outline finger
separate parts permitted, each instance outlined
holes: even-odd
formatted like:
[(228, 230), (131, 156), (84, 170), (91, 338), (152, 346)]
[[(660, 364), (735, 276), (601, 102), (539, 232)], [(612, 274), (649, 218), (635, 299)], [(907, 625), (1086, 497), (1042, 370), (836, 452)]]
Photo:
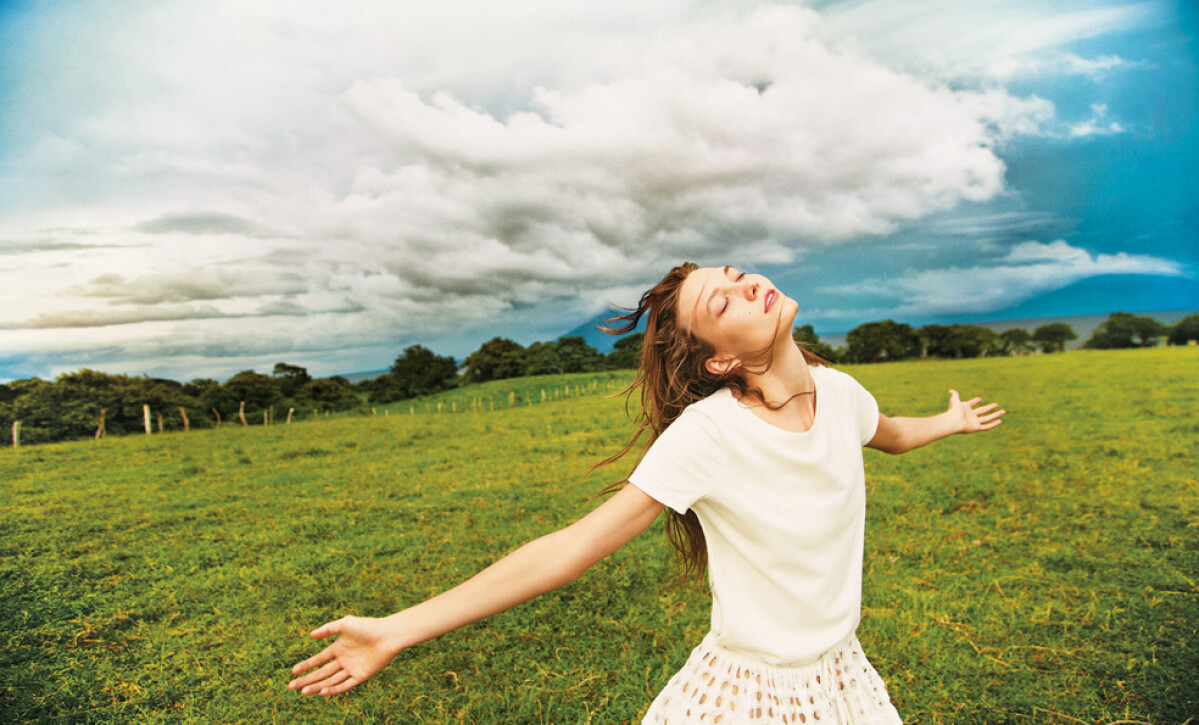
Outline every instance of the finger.
[(348, 675), (343, 669), (332, 673), (320, 680), (307, 685), (301, 690), (301, 694), (306, 695), (318, 694), (328, 687), (339, 683), (345, 679)]
[(310, 633), (310, 637), (314, 639), (322, 639), (332, 634), (342, 632), (345, 617), (325, 624)]
[(292, 671), (293, 674), (298, 674), (329, 661), (333, 657), (332, 648), (332, 644), (316, 655), (293, 666)]
[(324, 695), (331, 689), (348, 679), (350, 675), (347, 671), (341, 670), (325, 680), (312, 686), (310, 689), (313, 693)]
[(322, 690), (321, 695), (328, 696), (339, 694), (349, 690), (361, 682), (358, 679), (351, 677), (338, 685), (326, 690)]
[(997, 419), (992, 422), (980, 425), (979, 430), (982, 431), (989, 430), (998, 426), (1002, 424), (1003, 421), (1001, 419)]
[(998, 419), (1005, 415), (1006, 411), (1004, 410), (1000, 410), (985, 416), (979, 418), (979, 422), (985, 424)]
[(971, 399), (965, 403), (966, 406), (971, 408), (981, 402), (981, 397), (976, 397)]
[(952, 404), (959, 401), (960, 397), (958, 391), (953, 389), (949, 389), (950, 399), (950, 403)]
[(340, 668), (340, 664), (335, 660), (326, 664), (322, 667), (300, 678), (295, 679), (289, 685), (290, 689), (308, 688), (311, 684), (324, 679), (337, 672)]
[(984, 414), (998, 407), (998, 403), (990, 403), (990, 404), (974, 409), (974, 412), (979, 415)]

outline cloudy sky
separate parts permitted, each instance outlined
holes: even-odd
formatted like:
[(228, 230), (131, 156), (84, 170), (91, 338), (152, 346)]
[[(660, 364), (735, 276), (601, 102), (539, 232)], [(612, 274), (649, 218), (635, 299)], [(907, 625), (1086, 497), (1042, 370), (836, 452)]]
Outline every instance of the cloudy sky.
[(1189, 3), (1101, 0), (758, 3), (732, 0), (436, 2), (84, 2), (0, 2), (0, 380), (89, 368), (186, 380), (291, 362), (323, 375), (383, 368), (411, 343), (462, 357), (496, 334), (524, 343), (554, 338), (613, 304), (627, 304), (682, 259), (763, 271), (800, 303), (799, 319), (830, 335), (885, 317), (916, 324), (1199, 307), (1197, 18)]

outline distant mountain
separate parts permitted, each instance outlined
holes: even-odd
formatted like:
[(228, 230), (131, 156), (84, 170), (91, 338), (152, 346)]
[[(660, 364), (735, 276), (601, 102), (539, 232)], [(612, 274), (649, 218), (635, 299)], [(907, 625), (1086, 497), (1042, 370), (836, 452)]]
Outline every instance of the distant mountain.
[[(602, 353), (607, 354), (613, 351), (615, 342), (622, 336), (610, 335), (601, 331), (598, 327), (608, 325), (610, 318), (621, 313), (610, 310), (606, 310), (590, 320), (564, 333), (559, 337), (583, 337), (584, 341)], [(645, 327), (644, 317), (638, 324), (637, 331), (644, 331)]]

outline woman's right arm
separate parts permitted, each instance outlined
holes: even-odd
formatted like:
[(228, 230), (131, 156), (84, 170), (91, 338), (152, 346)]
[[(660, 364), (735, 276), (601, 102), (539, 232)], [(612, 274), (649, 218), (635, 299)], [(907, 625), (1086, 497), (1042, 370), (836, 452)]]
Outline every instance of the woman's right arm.
[(336, 633), (341, 636), (318, 654), (292, 667), (293, 674), (314, 670), (289, 682), (289, 689), (300, 689), (303, 694), (339, 694), (372, 677), (404, 649), (507, 609), (575, 580), (586, 570), (650, 527), (664, 506), (631, 484), (626, 486), (577, 522), (522, 546), (463, 583), (424, 602), (381, 619), (348, 616), (326, 624), (310, 633), (317, 640)]

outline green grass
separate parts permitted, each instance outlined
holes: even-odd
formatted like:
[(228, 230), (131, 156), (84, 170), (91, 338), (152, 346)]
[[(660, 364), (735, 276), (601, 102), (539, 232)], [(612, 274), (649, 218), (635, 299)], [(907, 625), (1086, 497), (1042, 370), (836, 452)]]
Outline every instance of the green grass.
[[(707, 628), (707, 598), (694, 587), (671, 585), (676, 572), (658, 527), (564, 589), (409, 651), (368, 684), (336, 699), (303, 699), (285, 689), (290, 665), (319, 649), (304, 634), (318, 623), (349, 613), (382, 615), (436, 594), (521, 543), (582, 516), (594, 491), (626, 472), (628, 463), (587, 475), (587, 467), (618, 449), (631, 432), (621, 399), (604, 398), (602, 375), (561, 380), (578, 388), (540, 405), (541, 378), (458, 390), (442, 395), (443, 409), (485, 408), (459, 415), (409, 414), (402, 403), (371, 416), (38, 446), (0, 452), (0, 722), (185, 722), (605, 723), (635, 721)], [(869, 503), (862, 639), (908, 723), (1181, 723), (1199, 713), (1199, 526), (1195, 442), (1199, 435), (1199, 348), (843, 367), (873, 391), (887, 414), (937, 413), (949, 387), (1001, 401), (1010, 412), (1003, 427), (986, 435), (958, 437), (898, 458), (867, 452)], [(528, 390), (532, 406), (469, 405), (486, 390), (496, 399)]]

